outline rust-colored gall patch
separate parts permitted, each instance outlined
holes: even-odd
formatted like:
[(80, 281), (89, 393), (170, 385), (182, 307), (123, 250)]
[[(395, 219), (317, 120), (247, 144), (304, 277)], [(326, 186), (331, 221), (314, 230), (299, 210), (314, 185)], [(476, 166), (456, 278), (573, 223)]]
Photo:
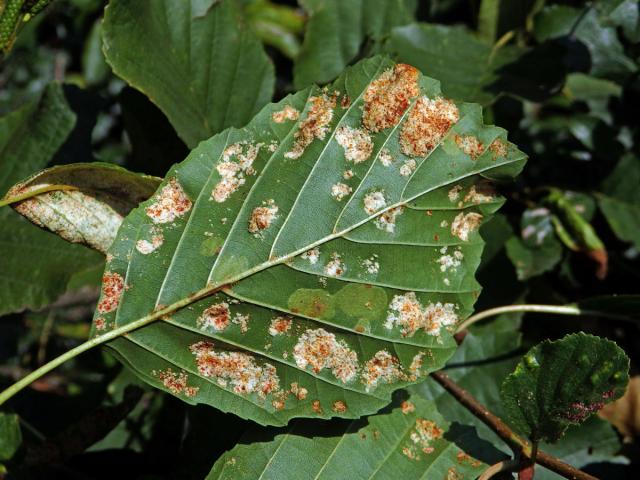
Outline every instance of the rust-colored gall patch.
[(164, 237), (162, 233), (158, 233), (153, 235), (150, 241), (143, 239), (137, 241), (136, 245), (136, 249), (142, 254), (147, 255), (153, 252), (158, 249), (162, 245), (164, 241)]
[(468, 241), (470, 234), (479, 228), (483, 217), (480, 213), (471, 212), (466, 214), (460, 212), (455, 218), (451, 225), (451, 234), (459, 238), (464, 241)]
[(403, 401), (401, 405), (401, 409), (402, 413), (406, 415), (415, 411), (415, 407), (413, 403), (409, 401)]
[(161, 189), (159, 194), (155, 197), (155, 202), (145, 209), (146, 214), (150, 217), (153, 222), (162, 224), (172, 222), (186, 214), (192, 208), (192, 203), (184, 191), (177, 179), (173, 178)]
[(99, 317), (94, 320), (94, 326), (97, 331), (101, 331), (105, 330), (107, 325), (105, 319), (101, 317)]
[(254, 208), (250, 216), (248, 224), (248, 231), (253, 234), (257, 234), (262, 231), (268, 228), (277, 217), (278, 208), (273, 199), (269, 199), (261, 206)]
[(472, 203), (478, 205), (482, 203), (490, 202), (494, 200), (495, 190), (491, 184), (487, 183), (483, 183), (471, 186), (468, 193), (465, 196), (463, 200), (464, 203)]
[(247, 142), (239, 142), (228, 146), (223, 152), (221, 161), (216, 165), (216, 169), (221, 178), (212, 191), (211, 198), (218, 203), (224, 202), (246, 182), (245, 175), (256, 175), (253, 164), (260, 150), (264, 145), (263, 143), (252, 144)]
[(472, 160), (476, 160), (484, 151), (484, 145), (478, 139), (478, 138), (472, 135), (456, 135), (454, 138), (456, 144), (466, 155), (470, 156)]
[(357, 164), (366, 161), (370, 156), (373, 150), (373, 143), (371, 137), (365, 130), (346, 126), (340, 126), (335, 133), (336, 142), (344, 149), (345, 157), (347, 160)]
[(318, 400), (314, 400), (312, 403), (312, 409), (315, 413), (320, 415), (321, 414), (323, 413), (323, 408), (322, 410), (321, 402)]
[(329, 276), (338, 277), (342, 275), (346, 271), (346, 267), (340, 256), (337, 252), (333, 252), (330, 261), (325, 265), (324, 269), (324, 273)]
[(299, 401), (305, 400), (308, 394), (308, 390), (306, 388), (302, 387), (296, 382), (292, 383), (291, 382), (290, 391)]
[(423, 96), (416, 101), (401, 129), (400, 140), (401, 149), (404, 154), (413, 157), (424, 157), (432, 151), (441, 141), (454, 123), (459, 120), (459, 111), (455, 104), (449, 100), (439, 97), (433, 100)]
[(407, 445), (403, 449), (403, 454), (412, 460), (420, 460), (420, 453), (426, 454), (430, 454), (434, 451), (433, 442), (443, 437), (444, 431), (434, 422), (421, 418), (417, 418), (414, 428), (411, 432), (409, 437), (412, 443)]
[(229, 304), (226, 302), (220, 302), (205, 309), (202, 314), (197, 320), (197, 324), (201, 329), (212, 328), (217, 331), (222, 331), (226, 329), (230, 322), (230, 315)]
[(414, 67), (404, 64), (398, 64), (394, 67), (384, 72), (366, 88), (364, 99), (363, 124), (369, 131), (376, 133), (397, 124), (409, 106), (412, 99), (418, 96), (420, 92), (417, 80), (419, 73)]
[(395, 295), (389, 306), (389, 310), (385, 327), (390, 330), (395, 326), (401, 327), (401, 334), (406, 337), (411, 337), (419, 330), (423, 330), (428, 334), (434, 336), (439, 336), (443, 327), (450, 327), (456, 324), (458, 320), (457, 314), (455, 312), (455, 305), (451, 303), (431, 303), (424, 307), (418, 300), (414, 292), (407, 292), (405, 295)]
[(298, 367), (304, 369), (309, 365), (313, 372), (317, 373), (326, 368), (331, 369), (334, 376), (345, 384), (355, 378), (358, 368), (358, 363), (357, 354), (347, 346), (344, 341), (338, 341), (333, 333), (332, 334), (321, 328), (313, 330), (309, 329), (299, 337), (298, 341), (294, 348), (294, 358)]
[(340, 414), (344, 414), (347, 410), (347, 406), (345, 402), (341, 400), (338, 400), (332, 403), (332, 410), (336, 413)]
[(493, 160), (495, 160), (498, 158), (502, 158), (507, 157), (508, 153), (508, 145), (502, 139), (496, 138), (489, 146), (489, 150), (491, 151)]
[(336, 105), (336, 96), (324, 93), (318, 96), (314, 96), (309, 99), (311, 105), (305, 118), (300, 124), (298, 129), (294, 135), (295, 141), (291, 150), (283, 155), (288, 159), (298, 159), (304, 152), (307, 147), (316, 139), (324, 139), (333, 118), (333, 110)]
[(113, 272), (105, 272), (102, 278), (102, 296), (97, 308), (100, 313), (108, 313), (117, 309), (118, 307), (121, 295), (124, 288), (124, 282), (122, 277), (120, 274)]
[(393, 233), (395, 232), (397, 217), (402, 214), (404, 210), (404, 206), (397, 206), (399, 207), (392, 208), (388, 210), (378, 217), (376, 218), (374, 223), (377, 228), (384, 231), (388, 233)]
[(190, 350), (194, 355), (198, 371), (202, 376), (215, 379), (220, 386), (225, 387), (229, 384), (233, 387), (233, 391), (238, 394), (247, 394), (254, 393), (263, 398), (269, 394), (279, 392), (279, 379), (276, 368), (267, 362), (262, 365), (257, 364), (254, 357), (244, 353), (232, 351), (216, 351), (211, 342), (201, 341), (190, 346)]
[(290, 330), (292, 323), (292, 318), (288, 316), (279, 316), (272, 319), (269, 329), (269, 334), (273, 336), (282, 335), (286, 333)]
[(366, 213), (370, 215), (375, 213), (380, 210), (386, 207), (386, 200), (383, 192), (379, 191), (375, 191), (365, 195), (363, 202), (364, 202), (364, 209)]
[(188, 386), (188, 375), (184, 372), (176, 373), (169, 368), (165, 370), (157, 372), (155, 371), (151, 373), (158, 378), (169, 391), (175, 395), (183, 394), (188, 397), (192, 397), (196, 395), (199, 390), (199, 387)]
[(364, 364), (362, 375), (362, 382), (365, 386), (367, 392), (377, 387), (380, 382), (393, 383), (400, 379), (404, 378), (400, 363), (398, 359), (385, 350), (380, 350), (373, 357)]
[(285, 105), (283, 109), (272, 113), (272, 120), (276, 123), (283, 123), (286, 121), (294, 121), (298, 119), (299, 115), (299, 111), (290, 105)]
[(338, 201), (340, 201), (345, 197), (352, 193), (352, 188), (344, 183), (335, 183), (331, 188), (331, 193), (332, 197)]

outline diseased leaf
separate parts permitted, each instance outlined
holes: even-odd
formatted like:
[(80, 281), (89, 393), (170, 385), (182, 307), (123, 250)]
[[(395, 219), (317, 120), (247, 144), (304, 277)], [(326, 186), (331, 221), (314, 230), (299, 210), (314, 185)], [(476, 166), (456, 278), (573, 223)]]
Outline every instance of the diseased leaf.
[(494, 51), (492, 46), (477, 39), (472, 32), (461, 26), (449, 26), (421, 23), (415, 23), (410, 25), (394, 28), (385, 49), (399, 60), (413, 65), (442, 82), (445, 95), (460, 100), (480, 103), (484, 105), (490, 104), (497, 95), (488, 89), (497, 79), (496, 69), (516, 58), (519, 51), (511, 47), (504, 47)]
[(387, 34), (393, 27), (409, 23), (413, 19), (412, 11), (406, 0), (352, 0), (347, 2), (340, 0), (302, 0), (301, 3), (310, 16), (307, 26), (302, 49), (294, 64), (294, 83), (297, 88), (304, 88), (313, 83), (323, 84), (335, 79), (356, 56), (366, 40), (378, 39)]
[(0, 461), (6, 461), (11, 459), (22, 443), (22, 436), (18, 416), (14, 414), (0, 413)]
[(514, 429), (535, 441), (542, 440), (553, 442), (559, 439), (570, 425), (579, 424), (598, 411), (607, 403), (623, 395), (628, 381), (629, 358), (614, 342), (582, 333), (567, 336), (555, 342), (545, 341), (532, 348), (518, 364), (514, 372), (504, 381), (501, 392), (508, 421)]
[[(0, 237), (2, 241), (2, 254), (0, 258), (0, 314), (19, 311), (27, 307), (37, 309), (52, 301), (65, 290), (67, 282), (73, 273), (101, 263), (100, 255), (82, 247), (68, 244), (58, 237), (37, 229), (6, 206), (0, 209)], [(12, 185), (36, 171), (43, 169), (61, 145), (73, 127), (75, 120), (74, 114), (67, 105), (61, 87), (52, 83), (45, 90), (42, 96), (5, 116), (0, 119), (0, 195), (4, 195)]]
[[(504, 129), (481, 126), (481, 108), (471, 104), (455, 104), (441, 96), (438, 83), (410, 67), (378, 57), (356, 64), (327, 89), (310, 88), (268, 106), (242, 130), (228, 130), (205, 141), (169, 173), (155, 196), (128, 214), (109, 253), (100, 302), (94, 320), (96, 334), (141, 319), (164, 318), (109, 344), (118, 356), (149, 382), (191, 402), (206, 403), (265, 424), (281, 424), (298, 416), (357, 418), (389, 403), (391, 392), (440, 367), (457, 347), (451, 333), (456, 323), (469, 314), (480, 287), (473, 277), (483, 249), (477, 228), (503, 201), (496, 197), (489, 180), (510, 178), (521, 170), (526, 157), (506, 141)], [(331, 408), (340, 400), (346, 408)]]
[[(522, 313), (501, 315), (486, 325), (474, 326), (448, 363), (446, 373), (496, 415), (501, 418), (505, 417), (504, 406), (500, 399), (500, 383), (515, 367), (522, 353), (520, 326)], [(614, 429), (607, 423), (594, 416), (579, 426), (570, 426), (564, 437), (554, 444), (541, 444), (541, 449), (579, 468), (602, 461), (610, 460), (620, 449), (620, 442)], [(481, 420), (470, 412), (431, 378), (410, 387), (411, 393), (436, 402), (437, 409), (447, 421), (460, 423), (476, 429), (479, 437), (492, 443), (495, 448), (503, 452), (506, 457), (512, 455), (510, 448), (489, 428)], [(556, 480), (562, 477), (540, 466), (536, 466), (536, 477), (545, 480)]]
[(11, 188), (4, 198), (26, 195), (35, 190), (53, 186), (74, 188), (74, 190), (57, 190), (36, 195), (13, 205), (16, 211), (38, 225), (56, 233), (69, 242), (85, 244), (103, 253), (111, 246), (124, 217), (137, 205), (150, 197), (161, 182), (160, 178), (132, 173), (115, 165), (103, 163), (76, 163), (49, 168), (36, 174)]
[(270, 100), (274, 86), (274, 69), (260, 42), (250, 28), (242, 22), (238, 2), (226, 0), (211, 5), (212, 1), (193, 0), (183, 1), (163, 0), (151, 2), (140, 2), (132, 0), (112, 0), (105, 11), (103, 34), (106, 59), (116, 74), (147, 95), (167, 116), (179, 135), (191, 149), (201, 141), (229, 126), (242, 126)]
[(445, 422), (438, 412), (434, 403), (413, 396), (389, 412), (350, 422), (313, 423), (301, 421), (294, 422), (284, 431), (273, 438), (262, 429), (254, 429), (244, 436), (237, 446), (220, 457), (208, 476), (207, 480), (238, 479), (330, 479), (343, 478), (347, 471), (352, 478), (363, 479), (403, 478), (407, 480), (425, 478), (475, 478), (486, 468), (486, 464), (471, 455), (466, 449), (471, 445), (476, 455), (491, 459), (494, 451), (475, 436), (474, 430)]

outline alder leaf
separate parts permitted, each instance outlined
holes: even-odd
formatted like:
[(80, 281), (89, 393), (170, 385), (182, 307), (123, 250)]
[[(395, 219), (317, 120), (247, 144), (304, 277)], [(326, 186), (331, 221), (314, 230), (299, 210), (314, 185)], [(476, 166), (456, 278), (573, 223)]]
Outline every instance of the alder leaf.
[[(0, 257), (0, 314), (20, 311), (26, 308), (37, 309), (53, 301), (66, 290), (67, 283), (74, 273), (99, 265), (102, 261), (101, 256), (85, 248), (67, 243), (53, 235), (36, 228), (6, 206), (0, 208), (0, 234), (2, 250)], [(41, 96), (0, 118), (0, 198), (16, 183), (35, 171), (43, 169), (63, 143), (73, 128), (75, 117), (66, 102), (62, 88), (59, 84), (49, 84)]]
[(377, 57), (357, 63), (328, 88), (312, 87), (264, 108), (244, 129), (229, 129), (200, 144), (184, 161), (170, 170), (155, 196), (128, 214), (108, 255), (100, 302), (94, 320), (96, 334), (131, 324), (143, 327), (109, 343), (116, 354), (145, 380), (192, 403), (206, 403), (265, 424), (281, 424), (300, 416), (355, 418), (376, 411), (390, 401), (391, 393), (441, 367), (457, 346), (451, 334), (457, 322), (469, 315), (480, 288), (473, 277), (484, 246), (477, 227), (502, 204), (488, 180), (510, 178), (521, 170), (526, 157), (507, 141), (504, 129), (483, 126), (480, 106), (454, 103), (440, 97), (439, 82), (422, 76), (413, 67)]
[(429, 402), (414, 396), (389, 412), (350, 422), (314, 423), (299, 421), (293, 422), (287, 430), (274, 436), (266, 436), (263, 429), (255, 429), (246, 434), (236, 446), (218, 459), (206, 480), (239, 479), (329, 479), (343, 478), (347, 470), (351, 478), (364, 479), (400, 478), (407, 479), (434, 478), (475, 478), (488, 466), (465, 450), (472, 444), (473, 451), (485, 455), (496, 452), (475, 436), (474, 429), (448, 424), (440, 415), (434, 402)]
[(134, 0), (111, 0), (105, 11), (103, 28), (104, 50), (106, 58), (116, 74), (149, 97), (167, 116), (179, 135), (191, 149), (201, 141), (229, 126), (242, 126), (270, 100), (275, 83), (274, 68), (256, 35), (241, 19), (241, 12), (237, 2), (229, 0), (213, 3), (200, 0), (139, 2)]
[(306, 87), (313, 83), (326, 83), (336, 78), (350, 62), (354, 60), (367, 40), (379, 40), (390, 32), (393, 27), (406, 24), (412, 21), (414, 6), (406, 0), (352, 0), (348, 2), (340, 0), (302, 0), (301, 4), (310, 17), (307, 24), (302, 48), (294, 63), (294, 83), (297, 89)]
[(57, 188), (52, 191), (40, 193), (13, 205), (15, 210), (36, 224), (56, 233), (69, 242), (85, 244), (103, 253), (111, 246), (124, 217), (137, 205), (151, 196), (162, 180), (151, 176), (135, 174), (115, 165), (95, 162), (97, 163), (79, 163), (57, 166), (44, 170), (17, 184), (7, 192), (4, 199), (24, 195), (47, 188)]
[(569, 426), (582, 423), (606, 404), (622, 396), (628, 382), (629, 358), (614, 342), (582, 333), (568, 335), (557, 341), (544, 341), (527, 352), (511, 374), (504, 381), (501, 394), (509, 423), (516, 429), (534, 441), (556, 442), (561, 437)]

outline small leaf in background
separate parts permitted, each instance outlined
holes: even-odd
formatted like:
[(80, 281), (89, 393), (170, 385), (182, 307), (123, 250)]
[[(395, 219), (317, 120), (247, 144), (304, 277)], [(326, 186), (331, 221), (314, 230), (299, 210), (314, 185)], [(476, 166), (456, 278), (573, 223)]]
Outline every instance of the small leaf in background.
[(233, 0), (222, 0), (205, 9), (199, 9), (195, 17), (189, 1), (160, 0), (153, 2), (140, 2), (132, 0), (112, 0), (106, 9), (103, 27), (104, 51), (107, 60), (116, 74), (147, 95), (167, 116), (179, 135), (191, 149), (201, 141), (229, 126), (242, 126), (270, 100), (274, 86), (274, 69), (259, 40), (249, 26), (242, 22), (240, 7)]
[(311, 87), (266, 107), (243, 129), (226, 131), (207, 140), (170, 171), (154, 196), (127, 215), (111, 248), (100, 301), (94, 319), (94, 335), (127, 325), (163, 307), (165, 318), (107, 344), (146, 381), (190, 403), (204, 403), (264, 424), (282, 425), (294, 417), (358, 417), (378, 410), (390, 401), (392, 392), (439, 368), (454, 351), (453, 326), (469, 314), (479, 289), (474, 276), (484, 246), (477, 229), (503, 204), (490, 179), (509, 179), (520, 171), (527, 157), (506, 140), (505, 130), (483, 125), (480, 106), (453, 102), (442, 97), (437, 81), (421, 75), (415, 68), (378, 56), (357, 63), (326, 88)]
[(86, 40), (82, 56), (82, 68), (85, 84), (90, 87), (98, 85), (105, 81), (109, 76), (111, 72), (102, 51), (102, 21), (96, 21), (93, 26)]
[(300, 35), (304, 30), (305, 19), (300, 10), (289, 6), (276, 4), (268, 0), (250, 0), (243, 9), (246, 19), (262, 42), (277, 49), (289, 58), (294, 59), (299, 55), (301, 44)]
[[(608, 254), (603, 243), (591, 225), (578, 210), (564, 192), (553, 188), (551, 192), (545, 199), (545, 203), (556, 213), (552, 216), (552, 221), (555, 227), (556, 233), (562, 242), (571, 250), (583, 253), (596, 263), (596, 277), (602, 281), (607, 275), (608, 269)], [(593, 215), (593, 209), (589, 212)]]
[(596, 77), (614, 80), (623, 80), (637, 70), (635, 63), (627, 57), (613, 27), (602, 24), (596, 11), (589, 5), (585, 5), (586, 12), (580, 9), (562, 5), (549, 5), (537, 14), (534, 21), (534, 34), (537, 40), (541, 42), (551, 39), (566, 38), (570, 35), (584, 44), (588, 50), (591, 60), (590, 73)]
[(364, 42), (371, 39), (378, 40), (385, 36), (394, 27), (412, 22), (413, 16), (408, 0), (302, 0), (301, 3), (309, 16), (301, 52), (294, 62), (294, 86), (299, 89), (314, 83), (323, 84), (334, 79), (355, 59)]
[[(5, 200), (50, 186), (58, 186), (58, 190), (36, 195), (12, 205), (15, 210), (39, 226), (56, 233), (69, 242), (84, 244), (105, 254), (112, 243), (123, 218), (137, 205), (151, 196), (161, 182), (159, 178), (130, 172), (116, 165), (97, 163), (78, 163), (53, 167), (38, 173), (12, 187), (5, 196)], [(67, 190), (61, 188), (73, 188)]]
[(6, 461), (11, 459), (22, 443), (22, 435), (20, 427), (18, 415), (3, 413), (0, 412), (0, 461)]
[[(450, 424), (441, 417), (434, 403), (413, 396), (391, 411), (351, 422), (313, 423), (301, 421), (293, 422), (290, 427), (273, 438), (263, 429), (251, 429), (240, 441), (238, 445), (218, 459), (206, 480), (252, 480), (256, 478), (286, 480), (310, 479), (327, 480), (349, 477), (356, 479), (375, 478), (422, 478), (427, 471), (430, 478), (447, 478), (451, 479), (476, 478), (496, 456), (495, 450), (476, 437), (474, 429)], [(472, 451), (465, 450), (472, 443)], [(472, 455), (483, 457), (484, 462)]]
[[(0, 256), (0, 314), (18, 311), (28, 308), (37, 309), (54, 300), (65, 291), (67, 283), (74, 273), (89, 268), (102, 262), (101, 256), (95, 252), (77, 245), (71, 245), (56, 236), (38, 229), (7, 207), (1, 207), (0, 212), (0, 237), (3, 241), (3, 250)], [(51, 84), (45, 90), (41, 97), (0, 119), (0, 147), (2, 154), (0, 161), (0, 195), (4, 195), (16, 182), (43, 168), (66, 139), (75, 122), (75, 116), (66, 103), (62, 88), (57, 84)]]
[(519, 279), (524, 280), (541, 274), (554, 268), (561, 259), (562, 255), (562, 246), (555, 234), (551, 213), (549, 209), (542, 207), (525, 210), (521, 219), (521, 229), (520, 236), (514, 236), (507, 241), (506, 246), (507, 255), (514, 265)]
[(622, 396), (628, 382), (629, 358), (614, 342), (582, 333), (568, 335), (559, 341), (544, 341), (527, 352), (512, 373), (504, 381), (501, 392), (509, 424), (519, 432), (536, 441), (554, 442), (559, 439), (570, 425), (582, 423), (606, 404)]
[(491, 45), (479, 41), (470, 30), (461, 26), (450, 26), (415, 23), (410, 25), (394, 28), (385, 49), (399, 61), (411, 64), (441, 81), (443, 90), (446, 95), (455, 99), (476, 102), (486, 105), (492, 102), (497, 95), (487, 90), (497, 79), (496, 69), (514, 59), (519, 50), (512, 47), (505, 47), (494, 50)]
[(620, 240), (630, 243), (640, 250), (640, 190), (638, 186), (640, 182), (640, 159), (632, 154), (627, 154), (621, 158), (618, 164), (611, 174), (603, 181), (602, 188), (604, 193), (597, 195), (598, 204), (611, 229)]

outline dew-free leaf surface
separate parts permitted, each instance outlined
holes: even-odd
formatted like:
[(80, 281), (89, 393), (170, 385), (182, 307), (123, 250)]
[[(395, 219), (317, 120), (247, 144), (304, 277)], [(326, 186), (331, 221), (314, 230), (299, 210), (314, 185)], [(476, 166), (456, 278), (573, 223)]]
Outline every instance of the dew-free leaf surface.
[(226, 0), (204, 6), (198, 0), (140, 2), (133, 0), (112, 0), (105, 11), (103, 30), (105, 58), (116, 74), (149, 97), (167, 116), (179, 135), (191, 149), (201, 141), (229, 126), (243, 126), (270, 100), (275, 83), (274, 68), (256, 35), (241, 18), (240, 8), (236, 1)]
[[(52, 234), (39, 230), (6, 206), (0, 209), (0, 307), (0, 315), (29, 308), (36, 309), (54, 300), (65, 291), (67, 283), (74, 273), (101, 263), (100, 255), (80, 246), (70, 244)], [(61, 86), (57, 84), (50, 84), (42, 95), (0, 119), (0, 197), (4, 197), (5, 193), (16, 183), (34, 172), (43, 169), (68, 136), (75, 122), (75, 116), (66, 103)]]
[(544, 341), (527, 352), (511, 374), (505, 380), (502, 387), (502, 396), (509, 424), (519, 432), (526, 435), (534, 441), (542, 440), (552, 442), (558, 440), (570, 425), (580, 424), (607, 404), (623, 395), (628, 381), (629, 358), (614, 342), (582, 333), (569, 335), (558, 341)]
[(354, 479), (476, 478), (488, 465), (466, 452), (464, 447), (473, 442), (475, 451), (485, 454), (487, 445), (476, 437), (473, 429), (452, 427), (439, 414), (434, 403), (415, 397), (389, 412), (350, 422), (334, 422), (328, 425), (298, 421), (291, 424), (289, 428), (272, 439), (265, 438), (265, 432), (253, 432), (245, 436), (237, 446), (219, 458), (206, 480), (239, 479), (328, 479), (343, 478), (346, 471)]
[(479, 106), (454, 103), (441, 96), (438, 82), (423, 76), (415, 69), (377, 56), (351, 67), (328, 88), (311, 87), (264, 108), (243, 130), (230, 129), (198, 145), (185, 161), (172, 168), (154, 196), (127, 216), (108, 255), (101, 297), (93, 324), (96, 335), (141, 319), (163, 318), (108, 344), (118, 356), (148, 382), (193, 403), (206, 403), (265, 424), (283, 424), (295, 416), (355, 418), (376, 411), (388, 403), (392, 392), (441, 367), (457, 347), (451, 332), (470, 312), (480, 289), (473, 277), (484, 245), (477, 229), (502, 203), (490, 180), (507, 179), (518, 173), (526, 157), (507, 141), (504, 129), (482, 126)]

